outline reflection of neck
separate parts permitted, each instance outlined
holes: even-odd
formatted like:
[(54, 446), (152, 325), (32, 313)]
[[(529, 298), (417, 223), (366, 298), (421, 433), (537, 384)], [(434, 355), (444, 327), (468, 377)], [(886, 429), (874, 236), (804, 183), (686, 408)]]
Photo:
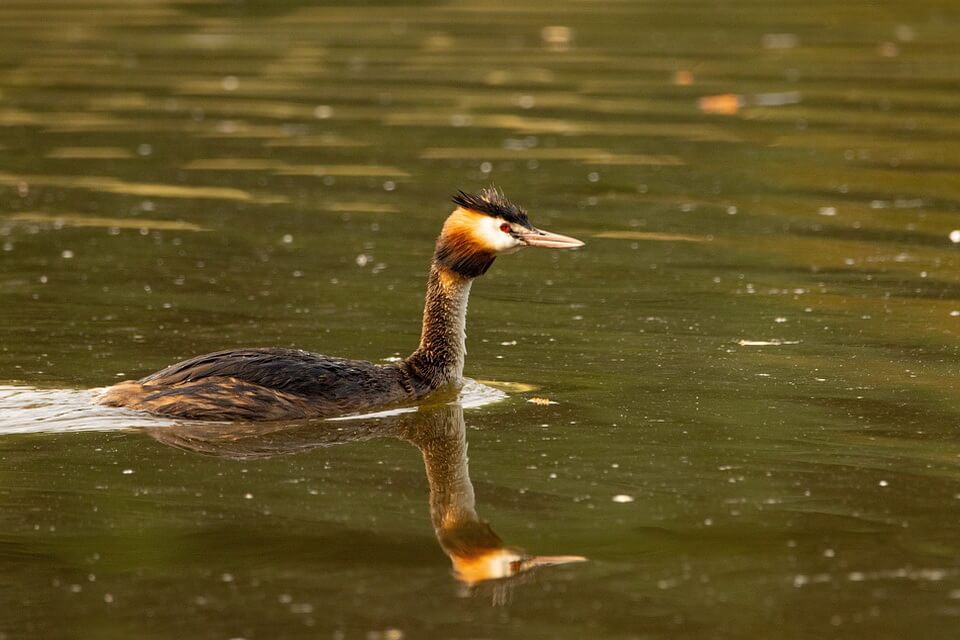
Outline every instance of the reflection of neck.
[(438, 542), (453, 562), (459, 573), (476, 559), (489, 557), (489, 553), (501, 551), (504, 547), (503, 542), (486, 522), (481, 519), (476, 512), (474, 491), (468, 472), (466, 430), (462, 407), (458, 405), (447, 405), (423, 414), (418, 413), (419, 419), (408, 429), (404, 429), (401, 437), (408, 440), (420, 449), (424, 460), (430, 491), (430, 513)]
[(421, 338), (418, 349), (405, 360), (417, 373), (436, 387), (449, 382), (458, 382), (463, 375), (466, 335), (465, 331), (467, 306), (472, 280), (456, 273), (434, 261), (429, 276), (423, 318)]
[(459, 414), (459, 420), (447, 420), (440, 424), (434, 438), (424, 443), (421, 449), (430, 488), (430, 508), (432, 521), (435, 529), (439, 531), (452, 528), (466, 521), (477, 521), (474, 490), (469, 476), (466, 435), (461, 409), (457, 408), (455, 412)]

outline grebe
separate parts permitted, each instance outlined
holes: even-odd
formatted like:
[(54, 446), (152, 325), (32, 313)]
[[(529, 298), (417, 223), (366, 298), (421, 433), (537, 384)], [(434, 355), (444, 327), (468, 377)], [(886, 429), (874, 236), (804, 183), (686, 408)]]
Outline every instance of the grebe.
[(142, 410), (159, 415), (206, 420), (269, 420), (329, 417), (416, 401), (435, 391), (462, 383), (465, 349), (465, 317), (472, 280), (488, 271), (497, 256), (516, 252), (523, 247), (572, 248), (584, 245), (580, 240), (534, 228), (523, 209), (507, 200), (498, 190), (490, 188), (473, 195), (461, 191), (452, 198), (456, 207), (445, 221), (435, 247), (428, 280), (420, 343), (414, 352), (399, 363), (382, 365), (283, 348), (250, 348), (221, 351), (182, 361), (137, 381), (125, 381), (109, 388), (99, 401), (104, 404)]

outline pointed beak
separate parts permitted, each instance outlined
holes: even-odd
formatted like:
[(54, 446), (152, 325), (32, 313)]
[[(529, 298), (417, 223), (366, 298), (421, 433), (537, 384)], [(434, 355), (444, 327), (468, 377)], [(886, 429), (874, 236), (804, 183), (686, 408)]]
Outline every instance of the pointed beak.
[(529, 246), (550, 248), (567, 249), (575, 248), (583, 246), (583, 242), (574, 238), (567, 236), (550, 232), (540, 229), (533, 229), (526, 231), (519, 236), (520, 240)]
[(520, 561), (517, 573), (528, 571), (537, 567), (558, 565), (588, 561), (586, 557), (573, 555), (566, 556), (534, 556), (525, 558)]

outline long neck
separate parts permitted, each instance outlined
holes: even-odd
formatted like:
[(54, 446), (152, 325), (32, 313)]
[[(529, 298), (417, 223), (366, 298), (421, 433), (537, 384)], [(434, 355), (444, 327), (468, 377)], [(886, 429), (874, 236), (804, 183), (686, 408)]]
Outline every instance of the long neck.
[(416, 351), (405, 361), (434, 386), (462, 380), (466, 350), (465, 345), (466, 310), (472, 279), (455, 272), (435, 260), (432, 264), (428, 281), (420, 342)]

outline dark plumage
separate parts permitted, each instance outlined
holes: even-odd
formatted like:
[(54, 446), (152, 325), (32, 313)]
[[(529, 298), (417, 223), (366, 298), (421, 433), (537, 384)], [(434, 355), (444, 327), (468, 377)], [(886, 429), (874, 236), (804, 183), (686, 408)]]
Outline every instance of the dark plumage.
[(460, 207), (495, 217), (502, 218), (508, 222), (520, 225), (528, 229), (533, 229), (526, 212), (523, 208), (507, 200), (501, 192), (494, 188), (483, 189), (479, 194), (470, 194), (460, 191), (451, 200)]
[(224, 420), (268, 420), (335, 416), (412, 403), (442, 388), (461, 384), (465, 350), (465, 316), (471, 280), (485, 272), (499, 253), (510, 253), (524, 246), (563, 248), (580, 246), (578, 240), (532, 228), (524, 211), (491, 188), (476, 196), (460, 192), (453, 200), (460, 207), (449, 216), (438, 239), (428, 281), (420, 344), (412, 354), (399, 363), (383, 365), (316, 354), (300, 350), (269, 348), (238, 349), (206, 354), (173, 365), (137, 381), (122, 382), (108, 389), (100, 402), (175, 417)]

